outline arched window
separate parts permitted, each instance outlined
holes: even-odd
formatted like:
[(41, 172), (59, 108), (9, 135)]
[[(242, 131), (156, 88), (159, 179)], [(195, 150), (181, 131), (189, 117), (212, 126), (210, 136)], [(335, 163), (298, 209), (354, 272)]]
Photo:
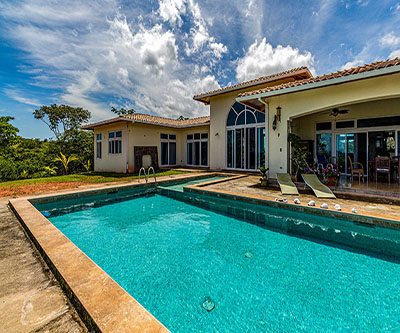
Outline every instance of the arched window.
[(227, 168), (253, 170), (265, 165), (265, 114), (252, 108), (236, 102), (231, 108), (228, 114), (226, 123), (227, 133), (227, 150), (226, 163)]
[(250, 124), (261, 123), (265, 123), (265, 114), (261, 112), (249, 107), (236, 102), (231, 108), (227, 118), (226, 126), (228, 127), (232, 126)]

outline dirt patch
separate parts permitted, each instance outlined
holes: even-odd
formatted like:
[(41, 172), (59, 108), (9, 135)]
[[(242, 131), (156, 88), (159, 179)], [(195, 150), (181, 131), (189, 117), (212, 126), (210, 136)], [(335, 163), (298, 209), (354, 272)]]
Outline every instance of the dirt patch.
[(87, 184), (83, 182), (53, 182), (51, 183), (42, 183), (30, 185), (25, 185), (5, 187), (0, 188), (0, 197), (7, 198), (17, 197), (30, 194), (38, 194), (57, 191), (61, 190), (77, 188), (82, 185)]

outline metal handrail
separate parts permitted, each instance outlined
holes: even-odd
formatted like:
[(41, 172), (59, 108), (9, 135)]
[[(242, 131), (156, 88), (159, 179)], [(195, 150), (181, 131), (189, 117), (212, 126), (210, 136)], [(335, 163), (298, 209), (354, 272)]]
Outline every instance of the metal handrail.
[(140, 180), (141, 173), (142, 169), (145, 177), (146, 185), (148, 181), (148, 177), (146, 175), (146, 171), (144, 167), (142, 167), (139, 172), (138, 184), (140, 181)]
[(150, 170), (152, 170), (154, 177), (155, 184), (157, 185), (157, 183), (155, 171), (153, 167), (152, 166), (148, 168), (148, 172), (147, 177), (149, 179)]

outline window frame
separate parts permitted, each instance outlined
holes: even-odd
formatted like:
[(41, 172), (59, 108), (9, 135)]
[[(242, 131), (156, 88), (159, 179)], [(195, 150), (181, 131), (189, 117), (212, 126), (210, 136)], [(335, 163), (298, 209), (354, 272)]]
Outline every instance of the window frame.
[[(96, 159), (102, 159), (102, 133), (96, 133)], [(100, 136), (100, 140), (99, 138)]]
[[(229, 110), (226, 117), (225, 126), (225, 168), (230, 170), (253, 171), (257, 170), (257, 166), (261, 160), (258, 156), (259, 147), (258, 146), (263, 144), (261, 140), (259, 143), (258, 132), (259, 128), (265, 128), (264, 137), (264, 155), (267, 151), (267, 130), (265, 129), (266, 123), (266, 117), (264, 113), (264, 121), (259, 121), (259, 113), (262, 114), (263, 113), (246, 105), (241, 105), (240, 110), (236, 110), (235, 107), (236, 103), (234, 103)], [(249, 148), (247, 142), (245, 144), (245, 150), (243, 161), (243, 167), (238, 168), (236, 165), (237, 150), (236, 147), (237, 143), (236, 139), (237, 135), (237, 130), (243, 131), (243, 133), (249, 128), (255, 128), (256, 141), (255, 142), (255, 150), (256, 158), (255, 156), (256, 169), (247, 169), (247, 159), (251, 157), (249, 157)], [(233, 167), (229, 167), (228, 152), (228, 132), (233, 130), (233, 142), (232, 147)], [(234, 125), (228, 125), (229, 118), (232, 111), (236, 114)], [(251, 113), (256, 121), (254, 122), (247, 122), (247, 112)], [(244, 113), (244, 124), (237, 124), (239, 117)], [(264, 163), (266, 164), (261, 166), (265, 168), (267, 162), (265, 157)]]
[[(111, 155), (118, 155), (122, 154), (122, 139), (123, 135), (122, 130), (118, 129), (118, 130), (109, 131), (108, 134), (108, 154)], [(110, 134), (112, 133), (115, 135), (111, 138), (110, 139)], [(121, 132), (121, 136), (117, 136), (117, 132), (118, 133)], [(114, 152), (111, 150), (113, 150), (112, 147), (114, 148)], [(120, 144), (118, 143), (119, 141), (120, 143)], [(110, 144), (111, 142), (111, 146)]]
[[(160, 133), (160, 166), (165, 167), (172, 166), (176, 166), (177, 164), (177, 135), (173, 133)], [(162, 150), (161, 152), (162, 147), (162, 143), (167, 143), (167, 159), (168, 163), (167, 164), (163, 164), (162, 161)], [(175, 164), (170, 164), (170, 143), (175, 143)], [(162, 138), (162, 136), (167, 136), (167, 138)], [(171, 138), (171, 136), (173, 136), (176, 138)]]
[[(198, 167), (208, 167), (209, 165), (209, 133), (207, 132), (195, 132), (191, 133), (187, 133), (186, 136), (186, 164), (187, 166)], [(201, 144), (206, 142), (207, 146), (207, 164), (205, 164), (205, 165), (201, 163), (202, 159)], [(199, 164), (194, 164), (195, 160), (195, 152), (194, 145), (195, 143), (199, 143)], [(192, 164), (188, 164), (188, 144), (192, 143)], [(198, 136), (198, 139), (195, 139), (195, 135)], [(191, 135), (191, 139), (187, 138)]]

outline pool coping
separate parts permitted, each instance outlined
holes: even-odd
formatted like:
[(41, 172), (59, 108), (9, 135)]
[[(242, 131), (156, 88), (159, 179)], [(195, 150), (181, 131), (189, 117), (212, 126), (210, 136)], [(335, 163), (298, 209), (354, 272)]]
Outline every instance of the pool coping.
[(209, 184), (204, 183), (189, 185), (184, 187), (184, 192), (189, 192), (200, 194), (204, 194), (217, 197), (242, 201), (256, 204), (260, 204), (272, 207), (277, 207), (289, 210), (310, 213), (330, 217), (338, 218), (347, 220), (365, 225), (374, 225), (387, 228), (400, 229), (400, 218), (392, 215), (377, 214), (371, 213), (366, 214), (362, 213), (354, 213), (348, 209), (342, 209), (338, 211), (332, 208), (322, 208), (314, 206), (310, 206), (306, 203), (301, 203), (297, 204), (288, 202), (286, 203), (277, 201), (276, 198), (264, 196), (234, 192), (224, 190), (208, 189), (203, 187), (213, 184)]
[[(33, 206), (32, 202), (46, 202), (60, 199), (73, 198), (149, 186), (145, 183), (106, 185), (94, 189), (76, 190), (68, 190), (58, 194), (43, 194), (32, 197), (9, 199), (9, 205), (34, 244), (54, 274), (63, 290), (90, 331), (101, 332), (169, 332), (169, 330), (93, 261)], [(222, 172), (204, 172), (206, 173), (187, 174), (157, 181), (158, 184), (162, 184), (202, 178), (213, 175), (228, 175)], [(243, 177), (243, 175), (231, 174), (226, 178), (205, 183), (216, 183)]]

